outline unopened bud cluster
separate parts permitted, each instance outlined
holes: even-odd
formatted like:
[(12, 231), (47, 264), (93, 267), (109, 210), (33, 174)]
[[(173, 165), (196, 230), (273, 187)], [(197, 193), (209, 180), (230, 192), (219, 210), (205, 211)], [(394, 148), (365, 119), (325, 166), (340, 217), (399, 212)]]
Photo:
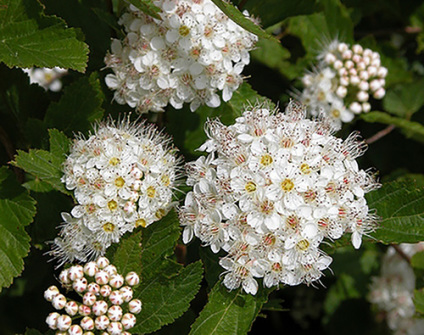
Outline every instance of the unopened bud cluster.
[(116, 125), (112, 122), (100, 124), (87, 139), (80, 137), (74, 141), (70, 154), (64, 164), (64, 175), (62, 179), (68, 190), (73, 190), (77, 204), (70, 213), (62, 213), (64, 221), (60, 235), (54, 242), (52, 255), (63, 262), (75, 260), (86, 261), (102, 255), (111, 244), (119, 242), (121, 236), (139, 226), (145, 227), (165, 216), (173, 204), (172, 199), (179, 173), (179, 160), (175, 154), (177, 150), (170, 145), (170, 138), (159, 132), (153, 126), (137, 125), (124, 121)]
[(35, 83), (43, 87), (46, 91), (49, 90), (56, 92), (60, 91), (62, 87), (62, 83), (60, 78), (67, 73), (67, 70), (59, 67), (52, 68), (35, 68), (23, 69), (24, 72), (28, 74), (31, 84)]
[(216, 91), (222, 91), (223, 100), (227, 102), (242, 82), (241, 72), (246, 64), (250, 62), (249, 52), (254, 47), (257, 37), (243, 29), (231, 20), (210, 0), (159, 0), (154, 2), (161, 10), (160, 14), (161, 20), (154, 19), (131, 5), (119, 20), (119, 24), (123, 25), (127, 34), (123, 41), (113, 39), (110, 52), (105, 59), (105, 64), (115, 72), (106, 76), (106, 85), (115, 91), (114, 98), (119, 104), (127, 104), (142, 113), (150, 111), (161, 111), (169, 104), (178, 109), (188, 102), (192, 111), (205, 104), (212, 108), (220, 105), (220, 98)]
[(118, 273), (115, 266), (111, 264), (107, 258), (101, 257), (95, 262), (88, 262), (84, 266), (74, 265), (60, 273), (59, 279), (63, 287), (70, 291), (76, 291), (82, 298), (82, 303), (69, 299), (59, 292), (57, 286), (51, 286), (44, 292), (44, 296), (58, 312), (50, 313), (45, 321), (51, 329), (57, 330), (56, 335), (66, 334), (71, 335), (94, 334), (95, 330), (105, 334), (116, 335), (120, 334), (129, 335), (128, 331), (136, 325), (136, 314), (140, 313), (142, 306), (140, 299), (133, 299), (133, 286), (139, 285), (139, 276), (134, 272), (130, 272), (124, 277)]
[(188, 177), (187, 184), (193, 186), (193, 191), (187, 195), (184, 206), (180, 210), (181, 223), (184, 227), (183, 239), (186, 244), (195, 235), (215, 253), (222, 249), (229, 254), (220, 260), (220, 265), (225, 268), (224, 285), (231, 290), (242, 286), (247, 293), (255, 294), (258, 288), (256, 278), (263, 278), (265, 287), (277, 286), (281, 283), (291, 285), (316, 281), (333, 260), (320, 249), (320, 244), (341, 238), (343, 234), (350, 232), (355, 249), (360, 247), (363, 235), (374, 229), (376, 217), (369, 213), (364, 194), (379, 186), (370, 172), (359, 169), (356, 160), (367, 148), (354, 132), (344, 141), (333, 136), (331, 125), (327, 119), (307, 120), (304, 106), (291, 102), (284, 113), (273, 112), (263, 106), (251, 107), (233, 125), (225, 126), (218, 120), (209, 120), (206, 125), (208, 141), (199, 148), (210, 153), (207, 157), (202, 157), (186, 165)]
[(370, 95), (376, 99), (382, 99), (385, 94), (385, 78), (387, 74), (387, 69), (382, 66), (379, 53), (363, 47), (358, 44), (351, 46), (336, 40), (331, 43), (319, 57), (319, 62), (313, 72), (305, 74), (302, 80), (305, 87), (299, 97), (302, 102), (308, 106), (308, 109), (313, 116), (319, 115), (320, 111), (324, 111), (332, 121), (336, 128), (340, 128), (343, 122), (351, 122), (355, 115), (364, 112), (368, 112), (372, 109), (369, 101)]
[[(389, 327), (396, 335), (407, 334), (424, 334), (424, 320), (415, 317), (415, 308), (413, 299), (416, 279), (414, 271), (408, 262), (398, 254), (393, 247), (389, 247), (383, 259), (381, 269), (381, 273), (379, 277), (374, 277), (370, 288), (370, 292), (368, 297), (370, 302), (376, 305), (377, 309), (385, 314), (385, 318)], [(414, 244), (400, 244), (398, 247), (406, 256), (411, 257), (416, 253), (424, 250), (424, 242)]]

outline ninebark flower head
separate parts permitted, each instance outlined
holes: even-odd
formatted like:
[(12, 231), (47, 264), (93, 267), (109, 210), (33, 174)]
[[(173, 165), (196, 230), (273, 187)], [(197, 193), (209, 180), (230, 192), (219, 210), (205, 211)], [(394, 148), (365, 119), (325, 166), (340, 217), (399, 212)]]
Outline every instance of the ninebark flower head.
[(257, 37), (243, 29), (231, 20), (210, 0), (159, 0), (154, 2), (160, 9), (161, 20), (154, 19), (130, 5), (119, 21), (127, 34), (124, 40), (112, 40), (111, 52), (105, 57), (105, 64), (115, 72), (106, 76), (106, 85), (115, 91), (114, 98), (119, 104), (127, 104), (142, 113), (150, 111), (161, 111), (169, 104), (178, 109), (188, 102), (192, 111), (205, 104), (212, 108), (220, 105), (220, 98), (216, 92), (221, 91), (223, 100), (227, 102), (242, 82), (241, 71), (250, 62), (249, 51), (253, 49)]
[(295, 285), (317, 281), (333, 260), (320, 249), (321, 243), (338, 239), (350, 232), (353, 246), (359, 249), (363, 235), (375, 229), (376, 215), (370, 214), (364, 194), (379, 186), (371, 172), (359, 169), (356, 159), (367, 149), (357, 133), (353, 133), (344, 141), (332, 135), (331, 122), (325, 117), (313, 120), (305, 119), (305, 107), (295, 102), (291, 102), (284, 113), (273, 112), (264, 106), (255, 106), (248, 109), (230, 126), (223, 125), (217, 118), (206, 123), (206, 131), (209, 138), (200, 148), (210, 154), (186, 165), (188, 177), (187, 184), (193, 187), (180, 210), (181, 223), (184, 227), (183, 240), (186, 244), (195, 236), (201, 240), (204, 246), (210, 246), (214, 253), (224, 249), (228, 254), (219, 262), (225, 270), (224, 283), (230, 290), (242, 286), (246, 292), (255, 294), (259, 285), (254, 278), (263, 278), (266, 287), (282, 284)]

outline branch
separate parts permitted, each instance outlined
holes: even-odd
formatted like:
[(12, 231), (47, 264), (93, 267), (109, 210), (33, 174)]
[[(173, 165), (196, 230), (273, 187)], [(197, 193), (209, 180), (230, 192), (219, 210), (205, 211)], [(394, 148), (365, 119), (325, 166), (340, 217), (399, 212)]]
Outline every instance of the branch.
[(390, 125), (384, 129), (376, 133), (376, 134), (365, 140), (366, 143), (369, 144), (373, 143), (385, 136), (395, 129), (395, 125), (392, 124)]

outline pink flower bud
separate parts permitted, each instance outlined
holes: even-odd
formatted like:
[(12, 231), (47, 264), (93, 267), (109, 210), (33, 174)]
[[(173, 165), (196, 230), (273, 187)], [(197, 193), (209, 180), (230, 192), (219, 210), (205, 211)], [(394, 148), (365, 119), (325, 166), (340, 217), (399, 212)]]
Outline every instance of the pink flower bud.
[(342, 53), (348, 49), (348, 48), (347, 44), (342, 42), (343, 43), (339, 43), (337, 47), (337, 50), (341, 53)]
[(354, 102), (350, 104), (349, 108), (353, 113), (357, 114), (361, 113), (362, 109), (362, 107), (358, 102)]
[(372, 92), (373, 90), (373, 92), (378, 90), (381, 86), (380, 81), (377, 79), (375, 79), (370, 82), (370, 88)]
[(105, 330), (109, 326), (110, 322), (109, 318), (107, 316), (103, 315), (96, 317), (95, 321), (95, 325), (96, 329), (101, 330)]
[(111, 294), (112, 290), (111, 286), (107, 285), (102, 285), (100, 289), (100, 293), (103, 297), (107, 297)]
[(84, 274), (84, 271), (82, 266), (78, 265), (74, 265), (68, 269), (68, 277), (71, 281), (75, 281), (76, 279), (83, 278)]
[(65, 296), (61, 294), (57, 294), (52, 300), (52, 304), (55, 309), (59, 310), (64, 308), (66, 304), (67, 300)]
[(125, 302), (130, 302), (133, 296), (133, 291), (130, 286), (125, 286), (121, 288), (120, 291)]
[(371, 61), (371, 65), (377, 68), (379, 68), (381, 64), (381, 62), (379, 58), (378, 59), (374, 59)]
[(369, 97), (368, 93), (364, 91), (359, 91), (357, 94), (357, 99), (361, 102), (363, 102), (368, 101)]
[(126, 330), (130, 329), (134, 327), (136, 323), (136, 318), (133, 314), (129, 313), (127, 313), (123, 315), (121, 322), (125, 330)]
[(359, 63), (362, 62), (362, 57), (360, 55), (354, 54), (352, 57), (352, 61), (355, 63)]
[(123, 311), (121, 307), (116, 305), (110, 307), (107, 313), (108, 316), (111, 321), (120, 321), (122, 317), (123, 313)]
[(97, 301), (93, 304), (92, 309), (93, 313), (97, 316), (103, 315), (107, 312), (108, 308), (108, 305), (106, 301), (100, 300), (101, 301)]
[(93, 283), (88, 284), (87, 289), (87, 291), (92, 293), (96, 295), (96, 296), (99, 295), (100, 291), (100, 287), (97, 283), (91, 282)]
[(122, 294), (120, 291), (114, 291), (110, 294), (109, 298), (110, 302), (115, 305), (120, 305), (124, 302)]
[(110, 263), (110, 261), (105, 257), (99, 257), (96, 262), (99, 268), (102, 269), (109, 265)]
[(84, 272), (87, 276), (91, 277), (95, 276), (95, 275), (98, 271), (99, 270), (97, 265), (96, 262), (89, 262), (85, 264), (84, 268)]
[(57, 318), (57, 322), (56, 325), (57, 329), (61, 331), (65, 331), (69, 329), (72, 323), (72, 320), (70, 316), (68, 315), (61, 315)]
[(78, 325), (72, 325), (69, 329), (68, 331), (69, 335), (82, 335), (83, 333), (83, 332), (82, 328)]
[(386, 77), (388, 72), (387, 68), (383, 67), (379, 67), (377, 73), (378, 77), (383, 78), (385, 78)]
[(135, 167), (132, 167), (131, 171), (131, 175), (136, 179), (141, 179), (143, 177), (143, 173), (138, 167), (134, 166)]
[(44, 293), (44, 297), (47, 301), (51, 302), (55, 296), (56, 296), (60, 293), (58, 288), (55, 286), (50, 286)]
[(121, 323), (119, 322), (111, 322), (107, 328), (109, 334), (112, 335), (120, 335), (122, 333), (123, 327)]
[(373, 66), (369, 66), (367, 69), (368, 73), (370, 77), (373, 77), (377, 75), (377, 68)]
[(336, 60), (333, 65), (334, 69), (338, 70), (343, 67), (343, 62), (339, 60)]
[(324, 61), (328, 64), (333, 64), (336, 59), (335, 55), (332, 53), (327, 53), (324, 58)]
[(66, 269), (62, 271), (61, 272), (59, 276), (59, 279), (62, 284), (66, 285), (71, 283), (71, 281), (68, 276), (68, 269)]
[(87, 279), (84, 277), (83, 277), (75, 280), (72, 285), (73, 288), (76, 292), (81, 293), (85, 291), (87, 287)]
[(345, 50), (342, 54), (342, 58), (345, 59), (351, 59), (353, 54), (351, 50), (347, 49), (349, 50)]
[(367, 66), (363, 60), (361, 60), (361, 61), (357, 63), (356, 67), (358, 71), (362, 71), (366, 69), (366, 65)]
[(107, 272), (109, 275), (110, 278), (112, 275), (116, 275), (117, 273), (117, 268), (113, 265), (110, 265), (106, 266), (103, 270)]
[(73, 316), (77, 314), (79, 309), (78, 306), (78, 304), (74, 301), (68, 301), (65, 306), (65, 310), (68, 315)]
[(384, 97), (385, 93), (385, 89), (384, 88), (380, 88), (376, 91), (375, 91), (373, 95), (375, 99), (382, 99)]
[(116, 275), (112, 275), (109, 281), (110, 286), (112, 286), (114, 288), (119, 288), (123, 285), (124, 281), (124, 280), (123, 276), (119, 274), (114, 274)]
[(46, 319), (46, 322), (49, 327), (49, 328), (53, 329), (57, 329), (57, 320), (60, 315), (60, 314), (56, 312), (53, 312), (49, 314)]
[(86, 292), (83, 297), (83, 304), (87, 305), (88, 306), (92, 306), (96, 301), (96, 297), (94, 293), (90, 292)]
[(340, 77), (346, 76), (348, 73), (347, 69), (344, 67), (342, 67), (342, 68), (338, 70), (338, 73)]
[(133, 213), (136, 209), (137, 207), (135, 203), (131, 201), (129, 201), (125, 203), (124, 207), (124, 211), (127, 213)]
[(142, 302), (138, 299), (134, 299), (129, 302), (128, 307), (130, 312), (136, 314), (140, 313), (140, 312), (142, 308)]
[(362, 108), (363, 112), (368, 113), (371, 109), (371, 105), (367, 102), (365, 102), (362, 104)]
[(356, 54), (362, 54), (363, 50), (362, 46), (358, 44), (356, 44), (352, 46), (352, 51)]
[(358, 86), (360, 90), (364, 91), (368, 91), (369, 87), (369, 83), (366, 81), (361, 81)]
[(354, 86), (357, 86), (360, 82), (360, 80), (358, 76), (351, 76), (350, 79), (350, 84)]
[(359, 75), (360, 79), (361, 79), (365, 81), (369, 79), (369, 75), (367, 71), (361, 71)]
[(344, 98), (346, 96), (347, 92), (347, 88), (344, 86), (339, 86), (336, 91), (337, 96), (341, 97), (339, 98)]
[(373, 51), (367, 48), (363, 51), (363, 56), (366, 57), (372, 58), (373, 52)]
[(95, 279), (96, 283), (100, 285), (104, 285), (108, 283), (110, 277), (108, 273), (106, 271), (102, 270), (100, 271), (98, 271), (95, 275)]
[(95, 325), (94, 326), (94, 321), (91, 317), (85, 316), (80, 322), (81, 327), (85, 330), (93, 330)]
[(349, 77), (345, 76), (347, 77), (341, 77), (340, 80), (340, 85), (344, 86), (348, 86), (349, 84)]
[(125, 280), (128, 284), (128, 285), (133, 286), (138, 285), (140, 280), (138, 275), (137, 273), (132, 271), (133, 272), (130, 272), (126, 275)]
[(82, 304), (80, 305), (79, 306), (79, 314), (82, 316), (87, 316), (91, 314), (91, 309), (90, 307), (83, 304)]
[(347, 60), (344, 65), (345, 67), (345, 68), (349, 69), (353, 69), (355, 64), (354, 63), (353, 61), (349, 60)]

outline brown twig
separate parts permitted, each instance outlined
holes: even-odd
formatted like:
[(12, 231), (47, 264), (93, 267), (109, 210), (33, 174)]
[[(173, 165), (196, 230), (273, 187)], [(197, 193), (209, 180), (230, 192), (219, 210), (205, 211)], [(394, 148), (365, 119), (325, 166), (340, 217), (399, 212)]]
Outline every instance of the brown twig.
[(384, 129), (376, 133), (376, 134), (365, 140), (366, 143), (369, 144), (373, 143), (385, 136), (395, 129), (395, 125), (392, 124), (390, 125)]
[(407, 261), (410, 265), (411, 261), (410, 257), (406, 254), (404, 252), (399, 246), (400, 245), (392, 244), (391, 245), (399, 255), (400, 256), (406, 261)]

